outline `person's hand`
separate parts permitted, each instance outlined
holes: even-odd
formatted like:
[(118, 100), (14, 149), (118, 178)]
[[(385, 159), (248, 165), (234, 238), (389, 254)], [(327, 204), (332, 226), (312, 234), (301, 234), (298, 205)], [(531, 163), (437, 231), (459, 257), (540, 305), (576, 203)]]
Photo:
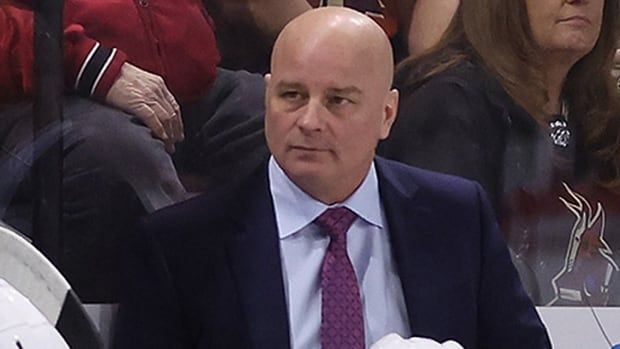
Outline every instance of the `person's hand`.
[(175, 150), (175, 143), (182, 141), (184, 137), (184, 129), (179, 106), (174, 97), (169, 91), (161, 77), (143, 70), (127, 62), (121, 68), (121, 72), (106, 95), (106, 102), (111, 105), (139, 118), (146, 126), (150, 128), (154, 136), (164, 141), (167, 151), (172, 154)]
[(408, 339), (404, 339), (397, 334), (392, 333), (383, 337), (378, 341), (372, 345), (370, 349), (464, 349), (461, 345), (454, 341), (447, 341), (442, 344), (430, 339), (417, 337), (413, 337)]

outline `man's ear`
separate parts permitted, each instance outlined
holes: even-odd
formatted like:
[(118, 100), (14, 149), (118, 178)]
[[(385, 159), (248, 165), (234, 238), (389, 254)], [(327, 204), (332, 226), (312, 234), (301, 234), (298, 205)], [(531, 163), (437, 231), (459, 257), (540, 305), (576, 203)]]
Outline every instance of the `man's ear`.
[(265, 86), (265, 105), (268, 105), (269, 96), (270, 92), (271, 75), (270, 73), (266, 73), (264, 76)]
[(397, 89), (393, 89), (388, 92), (385, 100), (383, 110), (380, 139), (382, 140), (385, 139), (389, 136), (392, 126), (394, 123), (397, 116), (399, 96), (399, 92)]

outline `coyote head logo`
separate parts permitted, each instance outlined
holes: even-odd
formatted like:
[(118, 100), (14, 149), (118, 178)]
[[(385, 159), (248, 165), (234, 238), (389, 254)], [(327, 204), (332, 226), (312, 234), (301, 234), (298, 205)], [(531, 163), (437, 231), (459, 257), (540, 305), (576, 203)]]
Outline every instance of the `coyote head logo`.
[(551, 281), (556, 297), (549, 304), (565, 304), (606, 305), (609, 298), (608, 288), (614, 274), (618, 272), (619, 268), (613, 258), (613, 253), (604, 238), (605, 226), (605, 210), (599, 201), (595, 211), (584, 197), (570, 188), (567, 184), (562, 184), (571, 198), (558, 197), (560, 201), (572, 212), (576, 219), (571, 231), (570, 240), (566, 253), (564, 266), (558, 274)]

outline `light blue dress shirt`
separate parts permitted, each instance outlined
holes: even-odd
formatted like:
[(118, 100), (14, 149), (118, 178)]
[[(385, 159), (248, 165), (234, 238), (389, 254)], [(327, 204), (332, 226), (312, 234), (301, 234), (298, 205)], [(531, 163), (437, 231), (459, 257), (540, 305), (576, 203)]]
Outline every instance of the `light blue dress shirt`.
[(328, 206), (310, 197), (291, 181), (272, 157), (269, 162), (269, 181), (279, 234), (283, 277), (290, 327), (292, 349), (315, 349), (320, 347), (321, 297), (319, 276), (322, 262), (329, 242), (329, 237), (320, 231), (312, 222), (328, 207), (346, 206), (360, 217), (354, 222), (347, 234), (347, 250), (355, 271), (360, 287), (364, 316), (366, 346), (368, 347), (386, 334), (394, 332), (405, 338), (411, 337), (402, 288), (390, 247), (387, 223), (379, 195), (377, 174), (373, 163), (363, 183), (348, 199), (341, 203)]

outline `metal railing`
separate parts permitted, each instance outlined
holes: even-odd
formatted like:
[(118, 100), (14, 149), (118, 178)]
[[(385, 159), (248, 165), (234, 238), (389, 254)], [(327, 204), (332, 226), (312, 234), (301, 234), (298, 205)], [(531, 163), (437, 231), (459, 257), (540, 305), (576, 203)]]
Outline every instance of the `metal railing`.
[[(33, 128), (35, 140), (47, 128), (54, 125), (62, 125), (63, 117), (62, 111), (64, 86), (63, 79), (63, 61), (62, 48), (63, 14), (64, 0), (39, 0), (33, 2), (35, 13), (34, 29), (35, 77), (35, 91)], [(33, 213), (33, 240), (35, 245), (60, 269), (63, 240), (62, 227), (62, 164), (63, 142), (61, 134), (60, 139), (51, 146), (44, 149), (36, 149), (40, 142), (34, 142), (34, 154), (42, 154), (35, 162), (33, 169), (34, 192)]]

